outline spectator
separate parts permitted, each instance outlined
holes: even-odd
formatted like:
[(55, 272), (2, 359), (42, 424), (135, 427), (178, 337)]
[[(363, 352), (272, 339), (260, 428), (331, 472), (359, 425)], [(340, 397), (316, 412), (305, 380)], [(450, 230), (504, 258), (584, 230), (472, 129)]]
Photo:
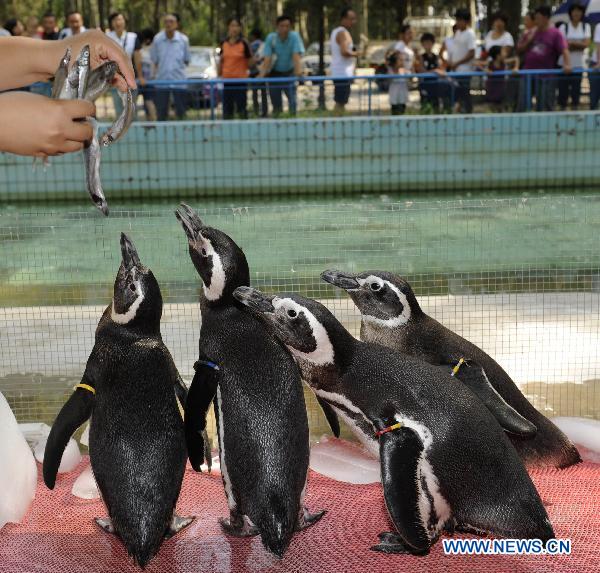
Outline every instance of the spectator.
[[(563, 69), (565, 74), (571, 74), (571, 60), (566, 40), (560, 30), (550, 26), (551, 9), (547, 6), (540, 6), (535, 11), (535, 21), (536, 27), (523, 46), (525, 52), (523, 68), (527, 70), (546, 70), (556, 68), (559, 57), (563, 56)], [(556, 77), (552, 75), (542, 77), (536, 76), (534, 83), (537, 110), (551, 111), (554, 107), (556, 84)], [(527, 89), (522, 89), (522, 98), (528, 99)], [(520, 107), (528, 108), (531, 102), (525, 101), (525, 105)]]
[[(221, 45), (221, 55), (218, 66), (218, 75), (224, 79), (244, 79), (248, 77), (252, 58), (251, 50), (249, 45), (242, 35), (242, 24), (238, 18), (231, 18), (228, 22), (228, 35)], [(237, 82), (224, 83), (223, 96), (223, 119), (232, 119), (237, 113), (242, 119), (247, 119), (247, 82), (243, 81)]]
[[(456, 31), (448, 53), (447, 66), (449, 71), (460, 72), (472, 72), (475, 56), (476, 38), (474, 33), (470, 26), (471, 22), (471, 14), (469, 10), (464, 9), (460, 9), (455, 12), (456, 24)], [(473, 107), (470, 92), (471, 77), (457, 77), (458, 88), (456, 91), (463, 113), (472, 113)]]
[(22, 22), (17, 18), (11, 18), (5, 22), (4, 27), (8, 34), (12, 36), (21, 36), (24, 34), (25, 28)]
[[(269, 34), (265, 40), (264, 49), (264, 59), (260, 77), (268, 76), (274, 78), (295, 76), (299, 78), (302, 74), (302, 66), (301, 57), (305, 50), (300, 34), (292, 30), (292, 20), (290, 16), (282, 15), (276, 19), (276, 31)], [(279, 115), (283, 108), (282, 94), (285, 93), (288, 101), (288, 107), (291, 114), (296, 114), (296, 96), (295, 79), (287, 83), (270, 83), (269, 92), (273, 109), (274, 115)]]
[[(252, 63), (249, 74), (251, 78), (255, 78), (259, 76), (260, 71), (263, 61), (263, 56), (262, 51), (263, 45), (261, 29), (255, 28), (250, 32), (250, 48), (252, 56)], [(251, 85), (253, 104), (253, 111), (256, 116), (266, 117), (268, 113), (268, 105), (266, 89), (262, 84), (252, 83)], [(260, 107), (259, 104), (259, 96), (260, 98)]]
[(407, 24), (400, 25), (398, 41), (394, 45), (394, 50), (403, 54), (403, 67), (406, 71), (406, 73), (410, 73), (414, 71), (415, 55), (413, 50), (411, 47), (414, 36), (411, 26)]
[(454, 36), (457, 30), (456, 23), (452, 27), (452, 35), (447, 37), (443, 40), (439, 55), (442, 64), (447, 66), (448, 62), (448, 54), (452, 48), (452, 44), (454, 40)]
[(333, 29), (330, 37), (331, 59), (330, 72), (333, 77), (349, 78), (346, 80), (334, 80), (334, 89), (335, 115), (342, 115), (349, 100), (351, 91), (352, 78), (355, 74), (356, 60), (358, 53), (353, 44), (353, 40), (350, 32), (357, 20), (356, 12), (352, 9), (347, 7), (342, 10), (340, 20), (340, 25)]
[(42, 19), (42, 29), (43, 27), (42, 38), (44, 40), (59, 40), (59, 31), (57, 25), (56, 16), (51, 12), (46, 12)]
[[(568, 12), (569, 18), (567, 22), (562, 23), (558, 26), (566, 38), (571, 59), (571, 68), (575, 69), (587, 67), (586, 54), (591, 42), (591, 26), (583, 21), (585, 10), (584, 6), (578, 3), (574, 3), (569, 6)], [(559, 78), (558, 93), (558, 103), (561, 109), (565, 111), (570, 97), (572, 104), (572, 109), (578, 109), (581, 93), (582, 73), (577, 71)], [(563, 66), (565, 59), (561, 56), (558, 61), (558, 66)]]
[[(126, 19), (123, 13), (119, 12), (110, 13), (108, 20), (110, 28), (106, 35), (116, 42), (131, 59), (140, 85), (144, 85), (145, 81), (141, 72), (141, 44), (136, 33), (126, 31)], [(123, 104), (117, 90), (113, 89), (111, 93), (115, 110), (115, 116), (120, 116), (123, 108)], [(134, 101), (137, 99), (137, 89), (132, 93)]]
[(73, 11), (68, 13), (66, 17), (67, 27), (61, 30), (59, 35), (59, 39), (63, 39), (86, 31), (86, 28), (83, 24), (83, 18), (81, 14), (77, 11)]
[(155, 89), (151, 86), (147, 85), (148, 81), (154, 79), (154, 65), (151, 58), (151, 46), (155, 35), (153, 30), (149, 29), (143, 29), (138, 35), (141, 46), (140, 54), (141, 64), (141, 75), (138, 75), (138, 80), (140, 84), (139, 93), (143, 96), (145, 113), (148, 121), (156, 121), (157, 118), (156, 107), (154, 99)]
[[(190, 62), (189, 40), (187, 36), (179, 31), (180, 17), (175, 13), (167, 13), (164, 17), (164, 31), (159, 32), (155, 37), (151, 47), (151, 58), (156, 68), (156, 80), (186, 80), (185, 68)], [(158, 121), (167, 120), (171, 95), (173, 100), (177, 119), (183, 119), (185, 115), (187, 90), (183, 87), (171, 87), (156, 89), (154, 99), (157, 111)]]
[(441, 76), (445, 76), (445, 70), (439, 56), (433, 52), (433, 47), (435, 43), (435, 36), (430, 33), (424, 33), (420, 39), (424, 52), (416, 58), (415, 64), (415, 68), (418, 73), (433, 73), (438, 74), (438, 78), (422, 78), (419, 82), (419, 87), (422, 111), (432, 111), (439, 114), (441, 100), (445, 111), (449, 112), (450, 108), (449, 87), (447, 79)]
[(523, 59), (525, 54), (529, 48), (531, 38), (535, 32), (535, 14), (533, 10), (526, 12), (523, 22), (524, 31), (518, 41), (516, 50), (518, 55)]
[(487, 55), (493, 46), (500, 46), (502, 49), (504, 58), (509, 58), (514, 46), (514, 40), (511, 34), (506, 29), (508, 19), (506, 15), (501, 12), (497, 12), (491, 16), (490, 20), (491, 28), (485, 37), (484, 44), (484, 48)]
[[(406, 110), (408, 99), (408, 84), (405, 78), (394, 78), (390, 80), (388, 92), (392, 115), (403, 115)], [(395, 50), (388, 56), (387, 62), (388, 66), (388, 73), (392, 75), (401, 75), (409, 72), (404, 66), (404, 52)]]
[(595, 111), (598, 107), (598, 104), (600, 100), (600, 25), (597, 24), (594, 32), (594, 41), (595, 49), (591, 59), (590, 67), (594, 70), (589, 74), (590, 92), (590, 109)]
[(25, 28), (24, 36), (36, 39), (41, 39), (42, 35), (42, 31), (40, 30), (39, 21), (36, 16), (29, 16), (26, 21)]
[[(491, 104), (492, 110), (498, 112), (503, 111), (505, 102), (506, 92), (506, 80), (505, 76), (489, 76), (486, 81), (486, 101)], [(487, 71), (492, 74), (495, 72), (505, 71), (507, 67), (505, 57), (505, 53), (502, 45), (493, 45), (488, 52), (489, 60), (487, 66)]]

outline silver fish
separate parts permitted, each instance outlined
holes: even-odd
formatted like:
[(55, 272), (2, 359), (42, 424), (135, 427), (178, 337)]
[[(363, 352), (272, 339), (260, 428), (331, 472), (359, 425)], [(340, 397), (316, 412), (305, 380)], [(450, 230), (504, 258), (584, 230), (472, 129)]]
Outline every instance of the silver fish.
[(79, 79), (79, 64), (76, 59), (68, 73), (67, 80), (64, 84), (58, 96), (58, 99), (76, 99), (77, 95)]
[(98, 138), (98, 124), (95, 118), (91, 117), (86, 117), (87, 121), (93, 126), (93, 136), (90, 142), (86, 143), (83, 151), (86, 176), (86, 189), (96, 207), (106, 216), (108, 216), (109, 211), (107, 202), (101, 184), (99, 167), (100, 169), (101, 150)]
[(103, 146), (108, 146), (121, 138), (127, 131), (134, 118), (136, 109), (135, 103), (133, 99), (133, 93), (129, 87), (126, 92), (119, 91), (118, 94), (121, 99), (123, 106), (123, 110), (121, 114), (102, 136), (100, 141)]
[(70, 62), (71, 56), (71, 49), (68, 47), (65, 53), (54, 76), (51, 95), (52, 99), (58, 99), (60, 93), (67, 79), (68, 73), (68, 66)]
[(78, 69), (78, 75), (77, 98), (80, 99), (84, 99), (86, 93), (90, 68), (90, 49), (89, 45), (84, 45), (77, 59)]
[(115, 75), (118, 70), (118, 66), (114, 61), (109, 61), (90, 71), (88, 78), (86, 91), (84, 95), (84, 99), (94, 102), (110, 88)]

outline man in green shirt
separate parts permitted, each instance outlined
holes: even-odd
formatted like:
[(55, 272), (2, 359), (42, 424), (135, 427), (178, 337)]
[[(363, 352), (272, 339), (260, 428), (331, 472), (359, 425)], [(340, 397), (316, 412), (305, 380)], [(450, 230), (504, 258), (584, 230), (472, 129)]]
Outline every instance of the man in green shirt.
[[(302, 40), (299, 34), (291, 29), (293, 24), (290, 16), (282, 15), (277, 18), (276, 25), (276, 31), (269, 34), (264, 43), (263, 53), (264, 57), (260, 77), (298, 77), (302, 75), (302, 66), (301, 57), (305, 50)], [(269, 83), (269, 93), (275, 115), (281, 114), (283, 107), (282, 91), (286, 94), (290, 114), (296, 114), (296, 98), (295, 79), (288, 82)]]

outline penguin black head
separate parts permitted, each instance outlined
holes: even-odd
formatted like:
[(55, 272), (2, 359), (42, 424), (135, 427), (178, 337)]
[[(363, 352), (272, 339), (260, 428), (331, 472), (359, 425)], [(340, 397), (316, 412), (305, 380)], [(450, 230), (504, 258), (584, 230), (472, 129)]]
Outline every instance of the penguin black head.
[(326, 270), (321, 275), (322, 280), (347, 291), (361, 313), (363, 321), (389, 328), (401, 327), (414, 317), (423, 314), (421, 309), (409, 283), (399, 276), (383, 271), (369, 271), (356, 275), (347, 274), (334, 270)]
[(188, 239), (189, 251), (193, 263), (203, 282), (203, 291), (207, 300), (214, 303), (230, 300), (233, 292), (238, 286), (246, 286), (250, 283), (248, 265), (245, 255), (238, 245), (225, 233), (217, 229), (206, 226), (192, 208), (182, 203), (175, 213), (183, 228)]
[(316, 301), (293, 294), (266, 295), (255, 289), (248, 287), (238, 287), (234, 293), (234, 297), (249, 308), (253, 314), (257, 315), (269, 326), (273, 333), (291, 352), (295, 357), (318, 366), (337, 365), (352, 345), (354, 340), (351, 336), (327, 308)]
[(158, 283), (151, 270), (142, 264), (136, 249), (126, 234), (122, 233), (120, 241), (121, 247), (122, 261), (115, 280), (111, 313), (111, 320), (118, 324), (150, 331), (160, 330), (160, 321), (162, 313), (162, 297)]

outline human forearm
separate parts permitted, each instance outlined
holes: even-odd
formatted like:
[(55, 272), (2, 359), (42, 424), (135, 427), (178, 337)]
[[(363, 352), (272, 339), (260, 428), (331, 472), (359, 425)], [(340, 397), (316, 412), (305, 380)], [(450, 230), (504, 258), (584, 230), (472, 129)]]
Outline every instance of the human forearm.
[(13, 37), (0, 38), (0, 68), (3, 72), (0, 76), (0, 90), (5, 90), (19, 88), (40, 81), (48, 81), (53, 75), (63, 54), (57, 49), (57, 45), (63, 45), (58, 41), (39, 41), (31, 38)]
[(135, 79), (130, 59), (120, 47), (103, 33), (97, 30), (93, 30), (58, 41), (41, 41), (30, 38), (13, 37), (9, 38), (0, 38), (0, 68), (3, 72), (0, 76), (0, 90), (12, 89), (25, 86), (38, 81), (46, 81), (53, 76), (67, 48), (71, 47), (73, 54), (72, 58), (76, 58), (82, 47), (88, 43), (90, 47), (92, 68), (97, 67), (109, 59), (116, 62), (125, 79), (118, 77), (116, 83), (124, 90), (127, 85), (135, 89)]
[(294, 71), (295, 76), (299, 76), (303, 75), (302, 70), (302, 63), (301, 59), (300, 54), (296, 53), (293, 55)]

